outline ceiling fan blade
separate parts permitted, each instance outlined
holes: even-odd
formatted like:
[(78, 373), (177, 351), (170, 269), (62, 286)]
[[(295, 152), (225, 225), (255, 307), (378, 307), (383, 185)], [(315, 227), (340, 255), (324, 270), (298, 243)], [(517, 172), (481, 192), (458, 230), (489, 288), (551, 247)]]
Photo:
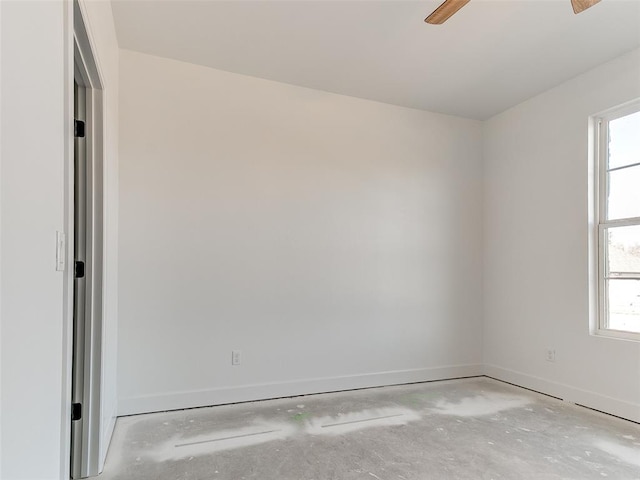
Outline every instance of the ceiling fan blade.
[(445, 0), (440, 6), (425, 19), (425, 22), (432, 24), (442, 24), (447, 20), (471, 0)]
[(571, 0), (572, 5), (574, 13), (576, 14), (580, 13), (585, 10), (600, 2), (600, 0)]

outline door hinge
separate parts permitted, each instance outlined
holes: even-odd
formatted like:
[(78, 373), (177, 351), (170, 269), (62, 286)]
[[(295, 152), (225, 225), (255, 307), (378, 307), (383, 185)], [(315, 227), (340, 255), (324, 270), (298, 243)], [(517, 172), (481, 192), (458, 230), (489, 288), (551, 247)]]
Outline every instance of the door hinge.
[(82, 417), (82, 404), (80, 403), (74, 403), (72, 404), (71, 413), (71, 420), (74, 421), (80, 420)]
[(75, 261), (75, 278), (83, 278), (85, 275), (85, 263), (82, 261)]
[(85, 137), (85, 122), (83, 121), (78, 120), (74, 120), (74, 136), (77, 137), (81, 138)]

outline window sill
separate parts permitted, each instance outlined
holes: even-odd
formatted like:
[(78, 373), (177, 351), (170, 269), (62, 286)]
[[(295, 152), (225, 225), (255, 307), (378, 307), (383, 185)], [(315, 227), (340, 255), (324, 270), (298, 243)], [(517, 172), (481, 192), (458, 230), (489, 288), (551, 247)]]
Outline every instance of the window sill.
[(640, 333), (636, 333), (632, 332), (607, 329), (602, 329), (598, 328), (590, 334), (593, 336), (619, 340), (637, 342), (635, 343), (640, 343)]

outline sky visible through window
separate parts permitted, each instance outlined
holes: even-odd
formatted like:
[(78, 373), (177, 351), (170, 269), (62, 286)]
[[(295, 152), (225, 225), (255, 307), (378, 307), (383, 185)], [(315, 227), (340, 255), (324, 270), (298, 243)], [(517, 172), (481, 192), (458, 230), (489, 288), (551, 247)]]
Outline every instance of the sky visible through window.
[[(613, 329), (640, 333), (640, 225), (621, 227), (613, 227), (608, 230), (607, 258), (609, 266), (608, 292), (609, 303), (608, 328)], [(609, 122), (609, 156), (607, 165), (609, 186), (608, 191), (607, 220), (640, 217), (640, 112), (635, 113)]]

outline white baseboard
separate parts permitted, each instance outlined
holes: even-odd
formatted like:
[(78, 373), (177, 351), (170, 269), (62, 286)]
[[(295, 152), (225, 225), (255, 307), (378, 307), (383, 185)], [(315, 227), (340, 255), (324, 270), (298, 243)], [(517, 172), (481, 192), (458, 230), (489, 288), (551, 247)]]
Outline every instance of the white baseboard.
[(569, 402), (587, 407), (630, 420), (636, 422), (640, 422), (640, 404), (624, 401), (594, 392), (577, 388), (572, 386), (551, 381), (538, 377), (492, 365), (484, 365), (484, 375), (490, 377), (553, 396)]
[(151, 395), (123, 398), (118, 401), (118, 416), (197, 407), (218, 405), (232, 403), (337, 391), (448, 379), (483, 375), (483, 366), (478, 364), (426, 368), (365, 374), (334, 377), (308, 379), (293, 381), (257, 384), (193, 391), (162, 393)]
[(115, 428), (117, 417), (116, 404), (114, 401), (114, 408), (109, 417), (109, 421), (106, 428), (102, 431), (102, 437), (100, 447), (100, 453), (98, 469), (99, 473), (103, 471), (109, 447)]
[[(551, 381), (535, 376), (493, 365), (463, 365), (416, 369), (343, 376), (307, 379), (294, 381), (254, 384), (194, 391), (173, 392), (125, 398), (118, 400), (118, 416), (216, 405), (338, 391), (420, 382), (424, 382), (474, 376), (486, 376), (556, 397), (569, 402), (587, 407), (640, 423), (640, 404), (625, 401), (590, 391)], [(115, 417), (105, 435), (105, 439), (111, 438), (115, 422)]]

